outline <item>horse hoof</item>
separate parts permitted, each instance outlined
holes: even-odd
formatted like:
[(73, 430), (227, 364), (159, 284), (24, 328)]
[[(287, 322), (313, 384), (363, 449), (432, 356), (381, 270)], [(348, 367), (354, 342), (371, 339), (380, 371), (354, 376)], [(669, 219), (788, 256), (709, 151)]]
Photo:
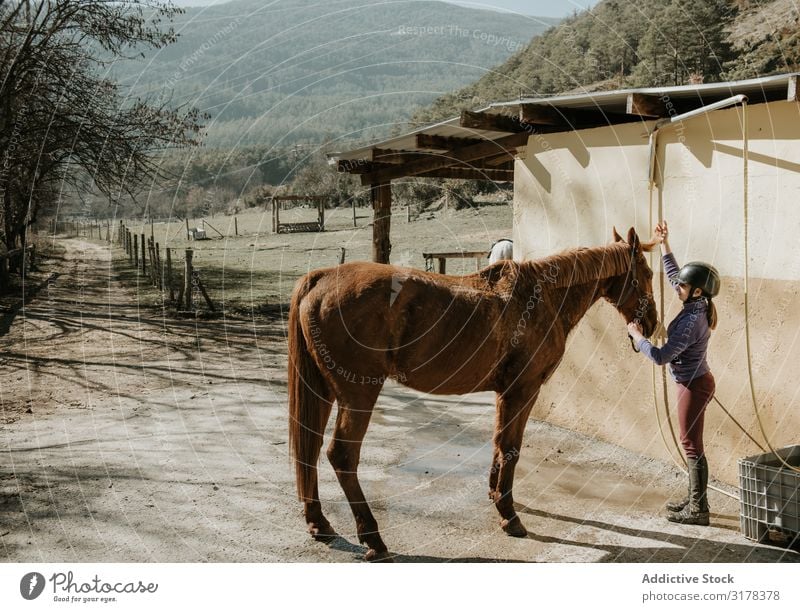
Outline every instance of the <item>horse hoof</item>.
[(368, 549), (368, 550), (365, 556), (365, 561), (375, 563), (393, 563), (393, 556), (387, 551), (383, 551), (379, 552), (374, 549)]
[(523, 538), (521, 537), (526, 537), (528, 532), (522, 524), (519, 518), (515, 516), (511, 520), (505, 519), (501, 521), (501, 527), (509, 536)]
[(311, 523), (308, 530), (312, 537), (315, 541), (328, 543), (335, 539), (338, 535), (329, 524), (320, 526)]

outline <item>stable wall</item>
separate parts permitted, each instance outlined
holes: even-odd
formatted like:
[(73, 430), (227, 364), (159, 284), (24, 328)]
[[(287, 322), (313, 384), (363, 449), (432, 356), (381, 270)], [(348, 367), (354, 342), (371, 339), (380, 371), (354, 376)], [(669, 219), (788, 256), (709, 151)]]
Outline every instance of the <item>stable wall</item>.
[[(732, 108), (693, 118), (660, 130), (657, 158), (659, 183), (650, 202), (648, 187), (649, 149), (647, 131), (654, 123), (638, 123), (565, 133), (532, 136), (515, 166), (514, 225), (515, 258), (532, 259), (568, 248), (609, 243), (614, 225), (623, 236), (632, 225), (647, 240), (661, 211), (670, 224), (670, 242), (679, 264), (700, 259), (716, 265), (723, 277), (722, 293), (715, 300), (721, 320), (710, 341), (709, 358), (720, 401), (754, 438), (764, 444), (750, 398), (745, 347), (742, 109)], [(749, 296), (754, 383), (765, 432), (774, 448), (800, 443), (798, 384), (800, 380), (800, 195), (800, 108), (796, 102), (778, 102), (748, 106), (750, 263)], [(632, 352), (623, 321), (611, 305), (603, 302), (593, 308), (570, 337), (564, 361), (543, 390), (533, 416), (603, 439), (658, 459), (679, 458), (664, 416), (660, 372), (656, 370), (657, 410), (653, 400), (654, 389), (651, 362)], [(706, 451), (714, 477), (736, 486), (738, 458), (762, 452), (712, 401), (707, 412), (705, 430)], [(681, 304), (666, 283), (667, 323), (677, 314)], [(674, 383), (669, 379), (669, 401), (676, 431)], [(654, 287), (658, 301), (660, 257), (654, 258)]]

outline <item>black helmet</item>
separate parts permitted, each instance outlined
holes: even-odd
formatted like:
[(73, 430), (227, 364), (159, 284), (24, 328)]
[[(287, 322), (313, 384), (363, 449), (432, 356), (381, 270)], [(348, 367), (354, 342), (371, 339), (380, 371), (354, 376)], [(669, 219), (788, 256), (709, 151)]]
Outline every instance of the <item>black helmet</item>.
[(700, 288), (704, 296), (712, 298), (716, 296), (719, 292), (721, 282), (719, 273), (715, 267), (703, 262), (690, 262), (683, 266), (680, 270), (677, 277), (679, 282), (690, 286), (694, 288)]

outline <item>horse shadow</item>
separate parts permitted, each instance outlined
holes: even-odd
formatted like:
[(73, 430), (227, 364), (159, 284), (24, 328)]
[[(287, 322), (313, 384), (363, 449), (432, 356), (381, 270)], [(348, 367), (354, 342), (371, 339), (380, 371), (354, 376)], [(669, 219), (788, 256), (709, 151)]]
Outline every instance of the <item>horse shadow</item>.
[[(527, 539), (543, 543), (597, 550), (606, 553), (595, 563), (772, 563), (777, 562), (800, 563), (800, 554), (792, 549), (759, 544), (722, 542), (694, 535), (678, 534), (649, 529), (638, 529), (592, 519), (585, 519), (539, 510), (520, 504), (515, 504), (517, 512), (538, 518), (574, 524), (624, 536), (661, 542), (664, 546), (628, 546), (570, 539), (533, 532), (528, 532)], [(542, 559), (508, 559), (485, 557), (450, 557), (394, 553), (391, 561), (402, 563), (516, 563), (542, 562)], [(339, 534), (326, 544), (332, 550), (351, 555), (353, 561), (363, 561), (368, 548), (354, 543)], [(727, 525), (714, 525), (714, 529), (738, 530)], [(718, 519), (734, 519), (726, 515), (711, 515)]]

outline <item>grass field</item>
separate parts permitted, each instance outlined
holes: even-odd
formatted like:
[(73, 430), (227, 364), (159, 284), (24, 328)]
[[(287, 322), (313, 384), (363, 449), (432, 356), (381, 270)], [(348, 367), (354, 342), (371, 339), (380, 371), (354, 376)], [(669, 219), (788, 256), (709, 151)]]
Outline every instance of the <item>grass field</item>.
[[(236, 215), (239, 236), (235, 236), (234, 216), (218, 216), (206, 219), (206, 230), (210, 240), (187, 241), (185, 222), (154, 223), (152, 231), (163, 255), (165, 247), (173, 248), (174, 269), (181, 270), (186, 248), (194, 249), (194, 262), (212, 299), (230, 312), (258, 312), (266, 307), (288, 302), (295, 281), (308, 271), (337, 265), (344, 247), (346, 261), (372, 260), (372, 210), (357, 208), (357, 227), (353, 227), (353, 209), (332, 209), (326, 211), (326, 231), (317, 233), (273, 234), (271, 212), (251, 210)], [(424, 269), (423, 251), (487, 250), (496, 239), (511, 236), (512, 208), (507, 204), (460, 210), (443, 210), (427, 213), (408, 223), (405, 208), (393, 210), (391, 234), (392, 244), (391, 263)], [(316, 209), (294, 209), (281, 214), (281, 222), (311, 221), (316, 219)], [(448, 274), (463, 274), (476, 271), (474, 259), (448, 260)], [(121, 253), (114, 259), (125, 280), (137, 282)], [(126, 226), (136, 233), (150, 235), (151, 226), (126, 220)], [(144, 301), (161, 302), (156, 292), (149, 292), (142, 283)], [(201, 220), (190, 220), (190, 226), (201, 226)]]

